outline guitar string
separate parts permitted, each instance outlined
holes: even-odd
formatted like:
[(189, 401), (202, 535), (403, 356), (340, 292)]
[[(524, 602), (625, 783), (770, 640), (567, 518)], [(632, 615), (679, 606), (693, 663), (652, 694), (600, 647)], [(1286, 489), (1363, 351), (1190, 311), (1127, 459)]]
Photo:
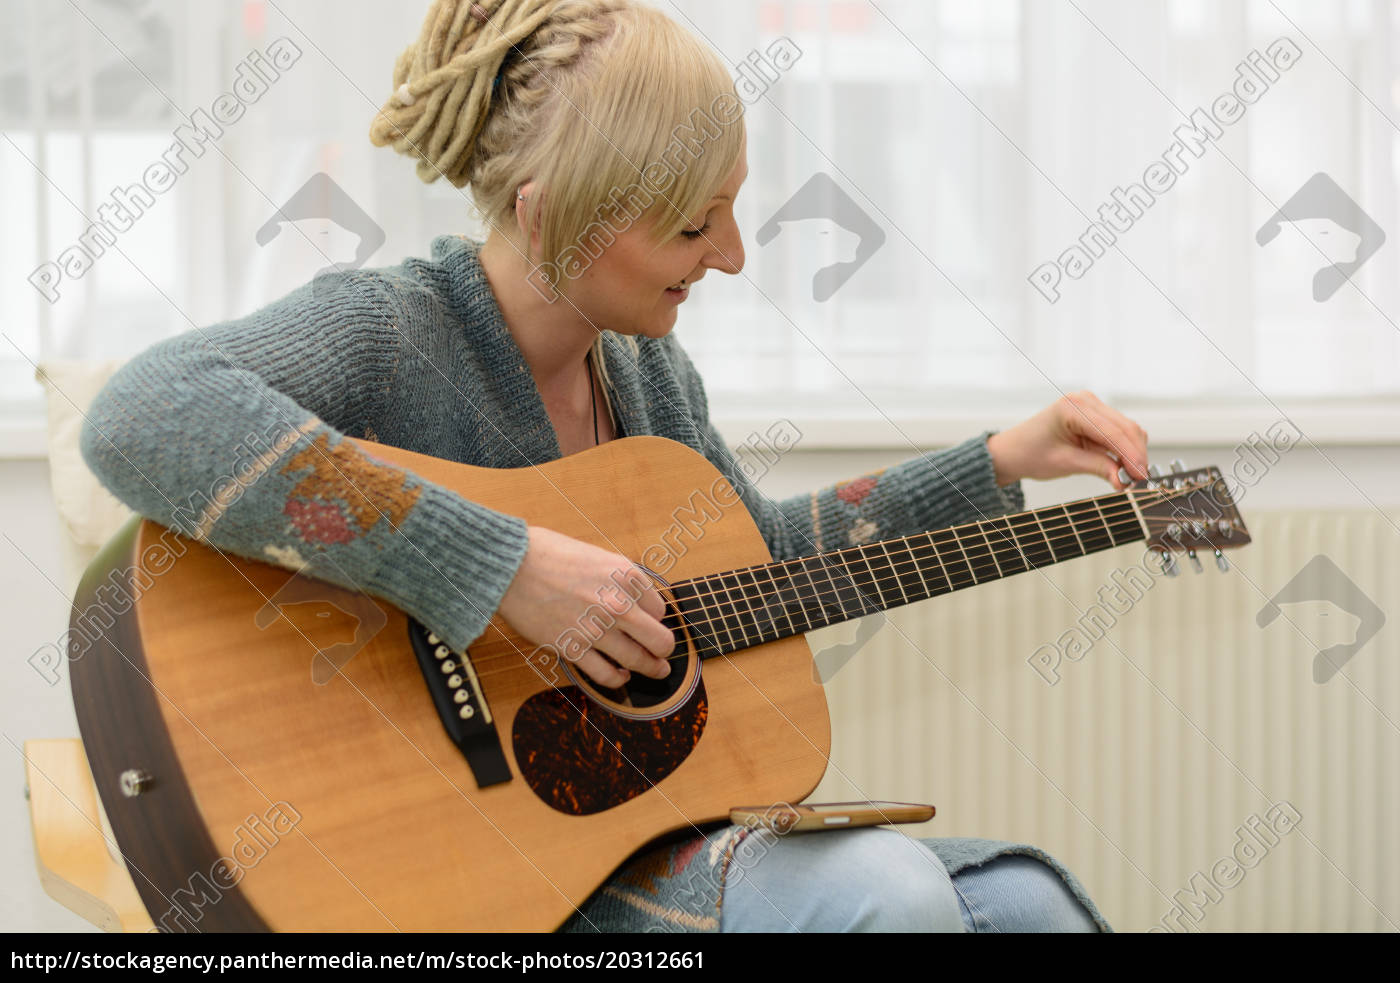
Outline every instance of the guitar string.
[[(913, 582), (908, 575), (916, 569), (941, 583), (946, 582), (937, 560), (901, 573), (898, 569), (901, 560), (906, 564), (920, 562), (914, 548), (889, 550), (890, 563), (883, 565), (884, 557), (877, 553), (876, 558), (890, 575), (856, 573), (848, 563), (842, 564), (850, 573), (841, 573), (836, 564), (825, 564), (816, 570), (804, 566), (797, 572), (787, 572), (793, 577), (807, 575), (810, 592), (798, 586), (800, 596), (793, 600), (819, 600), (839, 597), (842, 589), (863, 594), (868, 591), (880, 595), (881, 601), (888, 587)], [(686, 592), (675, 599), (681, 604), (695, 602), (701, 609), (694, 613), (707, 615), (702, 618), (686, 615), (683, 620), (691, 630), (725, 628), (726, 615), (722, 613), (712, 615), (713, 605), (705, 603), (712, 600), (717, 605), (733, 605), (729, 618), (755, 613), (756, 606), (741, 610), (732, 592), (737, 590), (741, 599), (761, 599), (780, 597), (782, 589), (774, 579), (773, 589), (759, 586), (756, 579), (752, 585), (739, 584), (737, 579), (732, 589), (721, 585), (715, 590)], [(1001, 568), (992, 560), (993, 555), (1003, 562), (1020, 557), (1022, 551), (1002, 539), (990, 554), (983, 545), (968, 548), (980, 551), (966, 560), (953, 556), (939, 559), (957, 565), (950, 573), (956, 589), (987, 581), (978, 575), (986, 572), (995, 572)], [(732, 577), (738, 572), (765, 571), (790, 563), (819, 559), (831, 554), (818, 554), (802, 558), (712, 575), (707, 575), (670, 585), (672, 592), (692, 584), (709, 583), (717, 576)], [(1071, 531), (1063, 534), (1043, 537), (1044, 545), (1037, 550), (1050, 549), (1052, 556), (1056, 545), (1074, 547), (1085, 538), (1091, 538), (1094, 534), (1086, 532), (1079, 538)], [(955, 575), (962, 572), (964, 567), (972, 573), (970, 583), (960, 583)], [(473, 660), (486, 662), (499, 657), (487, 652), (480, 655), (473, 655)], [(1116, 545), (1100, 531), (1095, 544)], [(1091, 548), (1073, 555), (1081, 556), (1096, 551)], [(938, 548), (930, 544), (922, 547), (925, 551)], [(816, 583), (825, 574), (828, 584)], [(1121, 518), (1116, 525), (1125, 526), (1127, 521)], [(516, 652), (502, 654), (518, 658)], [(847, 581), (845, 585), (836, 584), (838, 579)], [(1134, 518), (1131, 528), (1136, 529), (1137, 525)]]
[[(1114, 527), (1131, 523), (1131, 527), (1137, 528), (1137, 511), (1129, 501), (1111, 506), (1107, 511), (1097, 505), (1100, 501), (1123, 495), (1125, 500), (1128, 493), (1115, 493), (1067, 503), (1062, 506), (1054, 506), (1003, 517), (1016, 542), (1010, 542), (1002, 529), (990, 529), (998, 534), (997, 546), (992, 546), (986, 530), (982, 528), (985, 522), (995, 522), (999, 520), (988, 520), (969, 522), (940, 529), (902, 536), (873, 543), (863, 543), (857, 546), (850, 546), (789, 560), (779, 560), (775, 562), (751, 564), (747, 567), (738, 567), (713, 574), (702, 574), (670, 585), (672, 589), (692, 584), (712, 584), (721, 577), (736, 577), (740, 574), (774, 570), (780, 568), (790, 577), (793, 571), (786, 569), (794, 564), (801, 566), (801, 573), (807, 574), (810, 581), (812, 570), (800, 565), (814, 559), (823, 559), (823, 567), (817, 572), (831, 570), (838, 564), (825, 561), (839, 558), (840, 565), (850, 569), (850, 560), (846, 559), (847, 553), (860, 553), (861, 563), (869, 563), (861, 551), (882, 546), (889, 558), (891, 567), (896, 567), (900, 561), (918, 563), (917, 559), (906, 561), (904, 557), (916, 557), (916, 550), (932, 549), (936, 553), (950, 543), (957, 546), (966, 555), (967, 549), (978, 550), (990, 548), (987, 553), (979, 553), (974, 559), (979, 563), (991, 557), (1021, 556), (1025, 551), (1018, 537), (1018, 531), (1025, 529), (1035, 529), (1040, 532), (1040, 538), (1053, 550), (1053, 542), (1082, 542), (1081, 532), (1086, 536), (1102, 536), (1103, 532), (1079, 528), (1079, 521), (1088, 520), (1108, 529), (1112, 519)], [(721, 583), (716, 590), (688, 592), (686, 598), (703, 603), (712, 598), (718, 599), (718, 604), (731, 604), (734, 600), (728, 592), (735, 589)], [(1096, 511), (1083, 510), (1082, 514), (1052, 519), (1046, 522), (1039, 522), (1039, 513), (1074, 506), (1082, 503), (1092, 503)], [(1148, 507), (1157, 506), (1161, 503), (1200, 489), (1200, 486), (1177, 489), (1151, 491), (1159, 500), (1148, 503)], [(974, 528), (982, 535), (985, 542), (981, 544), (974, 542), (966, 546), (958, 530)], [(952, 541), (936, 542), (931, 537), (946, 532), (952, 532)], [(930, 538), (930, 542), (923, 543), (919, 546), (910, 546), (909, 541), (918, 538)], [(954, 556), (951, 563), (971, 563), (973, 557), (963, 561)], [(1056, 536), (1043, 535), (1045, 527), (1050, 527)], [(1152, 517), (1143, 517), (1150, 521), (1170, 521)], [(898, 548), (889, 549), (893, 543), (905, 543)], [(736, 583), (740, 590), (753, 590), (745, 587)], [(1029, 514), (1030, 521), (1016, 521), (1025, 519)], [(882, 583), (877, 578), (871, 583)], [(1144, 490), (1134, 494), (1147, 494)], [(884, 583), (894, 583), (892, 579)], [(982, 570), (984, 565), (976, 568)]]
[[(1137, 527), (1137, 509), (1124, 493), (1094, 497), (993, 519), (974, 521), (940, 529), (924, 531), (881, 541), (836, 549), (789, 560), (761, 563), (688, 579), (673, 586), (702, 582), (749, 572), (788, 566), (816, 558), (827, 559), (854, 552), (865, 562), (864, 550), (882, 546), (894, 561), (896, 555), (913, 555), (915, 547), (900, 547), (892, 551), (887, 548), (893, 543), (907, 543), (914, 538), (929, 538), (945, 532), (952, 533), (951, 542), (962, 548), (963, 540), (957, 530), (971, 530), (967, 535), (981, 534), (989, 547), (988, 531), (999, 533), (998, 546), (1010, 545), (1010, 556), (1022, 551), (1018, 530), (1036, 530), (1043, 533), (1047, 526), (1058, 534), (1068, 529), (1069, 535), (1057, 535), (1059, 539), (1072, 539), (1078, 532), (1095, 536), (1093, 525), (1108, 527), (1130, 523)], [(1151, 491), (1157, 500), (1145, 503), (1149, 508), (1201, 489), (1203, 485), (1178, 489)], [(1066, 516), (1039, 521), (1041, 514), (1056, 509), (1066, 510)], [(1088, 503), (1094, 506), (1093, 512), (1084, 507), (1078, 515), (1068, 515), (1068, 506)], [(1003, 520), (1012, 534), (1009, 540), (1003, 530), (983, 527)], [(1183, 520), (1182, 515), (1169, 518), (1142, 516), (1149, 522), (1169, 522)], [(949, 543), (932, 541), (917, 548), (937, 550)], [(1098, 503), (1120, 496), (1125, 500), (1105, 509)], [(718, 596), (719, 590), (694, 596), (700, 597)], [(1086, 519), (1092, 527), (1084, 530), (1079, 523)], [(849, 560), (842, 559), (841, 564), (849, 567)], [(1049, 540), (1050, 536), (1040, 535), (1041, 540)], [(981, 548), (974, 542), (970, 548)], [(992, 553), (1000, 552), (993, 546)]]
[[(1083, 530), (1084, 536), (1080, 536), (1076, 521), (1067, 516), (1056, 520), (1055, 535), (1041, 535), (1041, 539), (1050, 550), (1052, 563), (1062, 562), (1054, 554), (1054, 545), (1058, 542), (1066, 544), (1073, 541), (1082, 547), (1086, 538), (1096, 546), (1074, 555), (1081, 556), (1102, 549), (1124, 544), (1116, 543), (1112, 535), (1114, 528), (1129, 525), (1135, 532), (1139, 526), (1131, 504), (1127, 509), (1115, 505), (1107, 511), (1100, 509), (1091, 514), (1086, 512), (1077, 518), (1090, 518), (1103, 527), (1100, 531)], [(710, 616), (712, 608), (704, 603), (707, 598), (720, 598), (719, 605), (731, 605), (730, 612), (702, 618), (685, 618), (686, 626), (698, 634), (702, 629), (712, 632), (716, 639), (721, 638), (721, 632), (728, 633), (733, 640), (735, 634), (728, 619), (737, 619), (740, 625), (739, 632), (747, 642), (747, 633), (742, 630), (743, 618), (761, 609), (762, 605), (751, 605), (741, 609), (730, 592), (735, 589), (739, 589), (741, 598), (762, 600), (766, 598), (781, 596), (781, 590), (761, 590), (757, 595), (752, 592), (757, 585), (756, 578), (752, 588), (739, 584), (736, 577), (734, 588), (726, 588), (721, 584), (719, 589), (707, 592), (699, 591), (687, 594), (678, 600), (683, 602), (693, 600), (700, 602), (701, 612)], [(951, 577), (942, 577), (930, 566), (924, 568), (938, 579), (938, 583), (947, 585), (947, 590), (935, 591), (934, 596), (986, 582), (978, 574), (995, 572), (998, 577), (1040, 568), (1036, 566), (1028, 566), (1008, 574), (1001, 574), (1000, 558), (1017, 557), (1029, 560), (1024, 554), (1024, 549), (1017, 543), (1009, 543), (1003, 532), (996, 546), (971, 544), (972, 549), (978, 551), (976, 555), (961, 560), (954, 557), (950, 562), (965, 566), (972, 577), (971, 582), (959, 583)], [(872, 576), (868, 583), (856, 583), (854, 574), (841, 575), (848, 583), (846, 590), (853, 590), (862, 596), (866, 590), (874, 590), (883, 604), (885, 588), (881, 585), (903, 584), (909, 581), (906, 575), (900, 574), (896, 557), (915, 557), (915, 549), (884, 550), (889, 554), (889, 568), (895, 572), (891, 577)], [(842, 586), (838, 586), (834, 574), (835, 564), (824, 563), (816, 572), (803, 566), (801, 572), (807, 574), (809, 587), (818, 588), (811, 593), (798, 597), (797, 600), (820, 600), (834, 598), (845, 614), (845, 602), (841, 600)], [(721, 577), (731, 577), (740, 572), (765, 570), (769, 571), (777, 567), (785, 567), (791, 564), (800, 564), (805, 560), (830, 558), (838, 555), (882, 545), (877, 543), (845, 548), (821, 554), (768, 564), (761, 564), (716, 574), (706, 575), (671, 585), (672, 589), (686, 585), (704, 583), (708, 584)], [(505, 658), (518, 661), (520, 653), (515, 651), (494, 654), (489, 651), (491, 643), (487, 643), (485, 652), (478, 646), (471, 657), (474, 665), (484, 666)], [(1147, 504), (1155, 505), (1194, 491), (1199, 488), (1186, 488), (1153, 492), (1159, 501)], [(966, 556), (967, 550), (954, 530), (979, 526), (977, 521), (933, 532), (954, 531), (953, 540)], [(784, 616), (797, 633), (813, 630), (812, 626), (797, 629), (786, 604), (782, 608)], [(1149, 523), (1168, 523), (1184, 517), (1167, 518), (1151, 516), (1143, 516)], [(883, 542), (889, 544), (917, 537), (926, 537), (931, 533), (919, 533)], [(1020, 522), (1019, 528), (1043, 527), (1045, 523)], [(827, 575), (827, 585), (817, 585), (815, 577), (823, 573)], [(939, 545), (931, 542), (920, 547), (925, 550), (932, 548), (936, 551), (940, 545), (947, 546), (947, 542)], [(502, 670), (486, 670), (478, 673), (479, 676), (491, 675)], [(1096, 502), (1113, 496), (1101, 496), (1087, 501)], [(1012, 517), (1007, 517), (1007, 526), (1012, 528)], [(848, 620), (862, 615), (847, 615)], [(685, 657), (672, 655), (668, 660)], [(849, 561), (843, 561), (843, 565), (849, 569)], [(1021, 513), (1017, 518), (1035, 513)], [(777, 626), (776, 614), (773, 619), (773, 626)], [(799, 617), (807, 610), (804, 605)], [(1066, 503), (1064, 508), (1077, 503)], [(1106, 533), (1109, 541), (1103, 540)], [(954, 572), (963, 572), (958, 567)], [(915, 600), (923, 600), (927, 597), (920, 597)], [(716, 625), (721, 631), (714, 631)], [(1108, 521), (1111, 515), (1114, 522)], [(1037, 545), (1031, 549), (1040, 549)], [(919, 562), (915, 559), (907, 562)], [(1068, 525), (1069, 532), (1064, 532)], [(835, 588), (829, 591), (826, 587)], [(1099, 521), (1101, 513), (1103, 521)]]
[[(744, 598), (780, 596), (780, 591), (763, 590), (757, 595), (752, 594), (752, 587), (745, 588), (735, 580), (735, 588), (725, 588), (722, 583), (718, 590), (690, 592), (678, 600), (695, 600), (699, 602), (704, 614), (710, 615), (712, 608), (706, 605), (705, 601), (712, 598), (717, 599), (719, 605), (732, 605), (731, 612), (728, 616), (721, 612), (717, 616), (701, 618), (686, 618), (686, 625), (694, 630), (705, 629), (713, 630), (716, 625), (733, 637), (733, 632), (726, 618), (737, 618), (741, 624), (744, 616), (755, 612), (757, 608), (751, 605), (745, 610), (740, 610), (730, 592), (736, 588), (741, 591), (740, 596)], [(998, 542), (998, 546), (1007, 548), (993, 547), (985, 552), (983, 546), (971, 544), (972, 549), (978, 551), (975, 557), (970, 555), (965, 559), (952, 558), (950, 562), (966, 566), (972, 575), (972, 582), (954, 585), (950, 584), (948, 592), (985, 582), (977, 577), (978, 573), (990, 573), (994, 571), (1001, 577), (999, 558), (1023, 557), (1024, 550), (1020, 545), (1008, 542), (1003, 533)], [(738, 573), (763, 570), (768, 571), (778, 567), (786, 567), (792, 564), (802, 564), (804, 560), (823, 559), (882, 544), (865, 544), (861, 547), (850, 547), (811, 556), (767, 564), (760, 564), (716, 574), (704, 575), (671, 585), (672, 589), (693, 584), (709, 584), (721, 577), (731, 577)], [(807, 575), (809, 587), (818, 588), (804, 597), (808, 600), (828, 598), (836, 598), (844, 610), (844, 605), (840, 600), (841, 587), (837, 586), (832, 573), (835, 568), (835, 564), (824, 563), (819, 569), (814, 571), (804, 566), (800, 572)], [(1097, 535), (1096, 545), (1103, 549), (1103, 538), (1105, 530), (1111, 534), (1112, 527), (1127, 525), (1131, 519), (1131, 528), (1136, 531), (1138, 524), (1135, 516), (1129, 514), (1135, 511), (1129, 506), (1127, 510), (1118, 507), (1104, 514), (1103, 531), (1096, 532), (1085, 530), (1086, 535), (1091, 539)], [(1084, 537), (1076, 535), (1080, 531), (1074, 521), (1067, 523), (1065, 519), (1059, 519), (1056, 537), (1041, 536), (1051, 550), (1053, 562), (1061, 562), (1053, 557), (1055, 541), (1066, 543), (1073, 541), (1082, 545)], [(888, 550), (894, 575), (886, 578), (874, 577), (864, 588), (874, 588), (882, 594), (881, 584), (902, 583), (896, 557), (915, 557), (914, 548)], [(519, 653), (515, 651), (493, 655), (489, 650), (473, 657), (474, 666), (478, 659), (484, 664), (503, 658), (518, 659)], [(1190, 488), (1155, 493), (1163, 502), (1195, 490)], [(862, 593), (862, 585), (854, 583), (854, 575), (848, 574), (843, 576), (848, 584), (848, 589), (852, 588), (858, 593)], [(916, 537), (927, 537), (931, 533), (918, 533), (913, 535), (889, 540), (883, 542), (890, 544)], [(1168, 523), (1181, 517), (1167, 518), (1144, 516), (1147, 521), (1158, 523)], [(827, 575), (828, 585), (815, 584), (815, 577), (823, 573)], [(949, 531), (980, 525), (975, 522), (933, 532)], [(963, 546), (961, 538), (954, 533), (954, 540), (966, 557), (968, 549)], [(941, 544), (928, 543), (920, 548), (926, 550), (932, 547), (936, 553), (939, 545), (947, 546), (947, 542)], [(1099, 512), (1104, 510), (1098, 510), (1091, 517), (1087, 512), (1085, 515), (1097, 521)], [(1081, 556), (1098, 550), (1090, 549), (1074, 555)], [(1039, 567), (1027, 567), (1014, 573), (1026, 572)], [(791, 617), (784, 606), (784, 613), (791, 623)], [(836, 588), (831, 591), (824, 591), (824, 587), (829, 586)], [(1028, 528), (1032, 523), (1021, 523), (1021, 527)], [(1115, 519), (1111, 525), (1107, 520), (1110, 515)], [(1106, 548), (1112, 548), (1116, 543), (1110, 541)], [(848, 561), (842, 561), (845, 568), (850, 569)], [(810, 626), (798, 631), (809, 631), (814, 629)], [(1070, 530), (1066, 535), (1063, 531), (1067, 524)], [(791, 575), (792, 571), (784, 570), (784, 573)], [(1033, 513), (1020, 513), (1021, 517)], [(933, 567), (924, 568), (932, 572)], [(919, 560), (915, 559), (911, 561), (917, 564)], [(719, 637), (720, 632), (716, 632), (714, 636)], [(992, 564), (986, 563), (991, 558)], [(1101, 496), (1106, 499), (1112, 496)], [(774, 579), (770, 572), (770, 580)], [(678, 656), (671, 656), (672, 660)], [(749, 593), (743, 593), (746, 589)]]

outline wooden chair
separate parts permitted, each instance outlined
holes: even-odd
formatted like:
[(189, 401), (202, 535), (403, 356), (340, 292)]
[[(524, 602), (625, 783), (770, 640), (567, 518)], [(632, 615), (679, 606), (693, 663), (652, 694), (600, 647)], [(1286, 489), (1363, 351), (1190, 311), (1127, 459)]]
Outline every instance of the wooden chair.
[(27, 787), (37, 866), (41, 884), (52, 898), (106, 932), (145, 932), (155, 930), (125, 865), (110, 853), (98, 798), (80, 738), (25, 741)]

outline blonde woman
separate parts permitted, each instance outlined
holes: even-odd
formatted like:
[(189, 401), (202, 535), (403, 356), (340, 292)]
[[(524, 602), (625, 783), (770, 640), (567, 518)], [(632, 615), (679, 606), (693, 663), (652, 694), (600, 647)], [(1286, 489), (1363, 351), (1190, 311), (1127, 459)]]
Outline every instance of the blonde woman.
[[(453, 235), (434, 240), (430, 257), (316, 281), (252, 314), (158, 344), (128, 365), (99, 396), (82, 439), (87, 461), (117, 494), (146, 516), (170, 523), (169, 506), (212, 486), (226, 452), (248, 433), (295, 427), (303, 446), (316, 443), (335, 463), (308, 475), (274, 465), (234, 501), (201, 511), (199, 532), (221, 549), (317, 574), (390, 601), (462, 650), (496, 613), (537, 645), (554, 641), (618, 578), (635, 573), (629, 558), (522, 521), (366, 458), (341, 438), (348, 434), (482, 467), (516, 467), (542, 463), (624, 435), (655, 434), (692, 446), (731, 478), (776, 558), (792, 558), (846, 543), (857, 522), (870, 538), (887, 538), (1023, 508), (1020, 480), (1092, 472), (1121, 488), (1120, 465), (1135, 478), (1145, 475), (1146, 434), (1087, 392), (1064, 398), (1024, 423), (870, 475), (856, 504), (829, 488), (775, 503), (757, 494), (710, 423), (701, 379), (671, 332), (689, 295), (709, 274), (739, 274), (745, 250), (733, 207), (748, 174), (743, 109), (726, 68), (704, 44), (654, 8), (631, 0), (438, 0), (393, 71), (392, 94), (371, 124), (371, 140), (414, 158), (419, 178), (468, 187), (490, 230), (483, 244)], [(982, 840), (916, 840), (882, 828), (784, 837), (751, 866), (729, 862), (743, 833), (729, 827), (645, 854), (624, 867), (565, 924), (567, 930), (715, 930), (1088, 931), (1108, 928), (1072, 874), (1035, 847)], [(636, 674), (661, 677), (674, 644), (658, 593), (650, 587), (577, 662), (578, 670), (607, 687)], [(392, 520), (347, 521), (351, 502), (367, 500)]]

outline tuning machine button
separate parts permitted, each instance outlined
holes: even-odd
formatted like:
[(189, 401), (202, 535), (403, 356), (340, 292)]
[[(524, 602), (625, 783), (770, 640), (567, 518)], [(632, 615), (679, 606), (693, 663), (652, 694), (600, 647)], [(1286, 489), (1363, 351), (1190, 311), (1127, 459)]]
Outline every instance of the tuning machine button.
[(1193, 566), (1194, 572), (1198, 574), (1202, 572), (1203, 569), (1194, 549), (1188, 549), (1187, 554)]
[(1214, 551), (1217, 565), (1221, 572), (1227, 572), (1229, 568), (1228, 562), (1220, 550), (1217, 547)]
[(1161, 561), (1162, 569), (1166, 576), (1171, 577), (1176, 577), (1179, 572), (1175, 559), (1169, 551), (1163, 550), (1161, 553)]
[(1154, 464), (1149, 466), (1148, 473), (1150, 478), (1158, 478), (1161, 476), (1159, 468)]

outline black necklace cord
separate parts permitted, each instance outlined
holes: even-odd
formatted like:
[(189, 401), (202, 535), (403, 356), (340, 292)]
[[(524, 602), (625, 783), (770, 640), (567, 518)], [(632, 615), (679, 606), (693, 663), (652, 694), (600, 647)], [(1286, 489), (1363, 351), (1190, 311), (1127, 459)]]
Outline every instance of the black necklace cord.
[(588, 369), (590, 384), (590, 397), (593, 420), (593, 425), (595, 441), (595, 446), (598, 446), (600, 442), (599, 437), (596, 401), (596, 388), (593, 371), (592, 353), (590, 352), (586, 360)]

